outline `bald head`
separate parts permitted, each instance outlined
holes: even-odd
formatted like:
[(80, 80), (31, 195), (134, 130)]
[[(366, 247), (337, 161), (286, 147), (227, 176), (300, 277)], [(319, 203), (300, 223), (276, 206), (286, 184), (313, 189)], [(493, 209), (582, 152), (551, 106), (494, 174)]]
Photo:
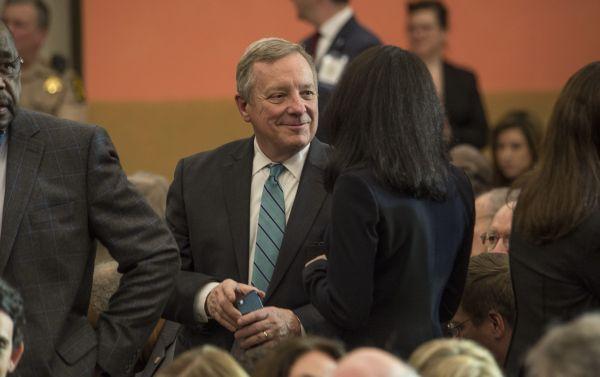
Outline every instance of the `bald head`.
[(394, 356), (384, 351), (373, 348), (362, 348), (352, 352), (342, 359), (334, 373), (333, 377), (416, 377), (418, 376), (413, 369)]

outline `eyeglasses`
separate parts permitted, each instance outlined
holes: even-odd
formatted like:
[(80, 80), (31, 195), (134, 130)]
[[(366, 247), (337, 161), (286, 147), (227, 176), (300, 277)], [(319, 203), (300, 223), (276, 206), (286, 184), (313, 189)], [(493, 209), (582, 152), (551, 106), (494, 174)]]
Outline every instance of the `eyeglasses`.
[(14, 60), (10, 61), (0, 61), (0, 75), (7, 78), (15, 78), (20, 73), (21, 67), (24, 62), (23, 57), (17, 56)]
[(497, 245), (500, 240), (502, 240), (503, 244), (508, 251), (509, 249), (509, 239), (510, 235), (501, 235), (496, 232), (487, 232), (480, 235), (480, 238), (487, 251), (488, 252), (492, 251)]
[(446, 324), (445, 328), (445, 332), (447, 336), (455, 338), (462, 338), (462, 333), (464, 329), (465, 324), (472, 320), (470, 319), (466, 319), (466, 320), (456, 323), (458, 322), (451, 321)]

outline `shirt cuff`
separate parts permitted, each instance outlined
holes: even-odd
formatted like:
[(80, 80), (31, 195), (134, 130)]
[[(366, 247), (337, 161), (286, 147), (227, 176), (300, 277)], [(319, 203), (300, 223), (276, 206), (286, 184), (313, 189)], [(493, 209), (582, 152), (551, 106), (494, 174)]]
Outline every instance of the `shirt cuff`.
[(209, 318), (208, 314), (205, 309), (205, 305), (207, 298), (210, 293), (215, 287), (220, 284), (216, 282), (212, 282), (203, 286), (197, 293), (194, 300), (194, 316), (197, 321), (201, 323), (205, 323), (208, 322)]

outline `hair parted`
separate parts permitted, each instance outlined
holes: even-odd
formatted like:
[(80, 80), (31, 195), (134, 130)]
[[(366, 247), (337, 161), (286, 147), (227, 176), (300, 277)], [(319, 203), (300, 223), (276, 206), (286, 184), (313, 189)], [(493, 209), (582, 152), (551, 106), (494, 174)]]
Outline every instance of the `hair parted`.
[(418, 198), (444, 199), (447, 193), (450, 166), (442, 134), (444, 116), (441, 103), (437, 95), (429, 72), (422, 61), (414, 54), (394, 46), (376, 46), (367, 50), (352, 61), (346, 69), (328, 105), (324, 119), (325, 124), (331, 131), (334, 148), (327, 174), (327, 186), (331, 190), (336, 179), (343, 170), (355, 167), (365, 167), (371, 169), (380, 183)]
[(312, 70), (316, 88), (316, 81), (317, 75), (315, 66), (312, 58), (304, 49), (301, 45), (279, 38), (264, 38), (254, 42), (248, 46), (237, 65), (236, 74), (237, 93), (246, 101), (250, 101), (253, 83), (253, 65), (258, 62), (273, 62), (295, 53), (300, 54), (308, 63)]

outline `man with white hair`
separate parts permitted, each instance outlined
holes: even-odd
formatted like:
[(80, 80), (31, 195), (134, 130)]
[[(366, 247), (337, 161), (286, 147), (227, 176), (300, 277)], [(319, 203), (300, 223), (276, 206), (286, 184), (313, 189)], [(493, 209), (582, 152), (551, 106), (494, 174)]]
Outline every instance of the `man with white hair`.
[[(318, 121), (316, 72), (311, 58), (301, 46), (278, 38), (267, 38), (251, 44), (237, 65), (237, 91), (235, 101), (243, 120), (253, 127), (254, 137), (229, 143), (212, 151), (204, 152), (182, 159), (177, 166), (167, 200), (167, 221), (180, 247), (183, 268), (164, 316), (184, 325), (178, 340), (178, 352), (203, 344), (212, 344), (230, 350), (235, 338), (242, 349), (275, 343), (287, 337), (299, 335), (303, 332), (319, 332), (325, 320), (310, 303), (304, 290), (301, 277), (305, 261), (304, 247), (320, 240), (329, 218), (329, 196), (324, 187), (322, 177), (329, 147), (314, 138)], [(234, 305), (235, 301), (255, 289), (261, 291), (264, 308), (243, 315)]]

